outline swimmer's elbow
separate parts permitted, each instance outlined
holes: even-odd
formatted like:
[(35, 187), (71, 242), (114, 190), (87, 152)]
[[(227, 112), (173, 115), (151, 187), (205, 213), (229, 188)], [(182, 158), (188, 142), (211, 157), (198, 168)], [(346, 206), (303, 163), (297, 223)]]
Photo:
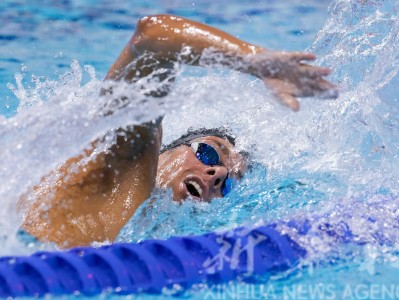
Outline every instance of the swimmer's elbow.
[(166, 43), (168, 41), (173, 43), (174, 37), (176, 35), (176, 31), (171, 29), (179, 26), (182, 18), (175, 16), (171, 15), (159, 14), (154, 15), (146, 16), (138, 21), (135, 33), (131, 41), (136, 51), (140, 52), (144, 52), (146, 50), (154, 52), (158, 52), (164, 48), (166, 44), (170, 45), (172, 43)]
[(159, 33), (166, 30), (165, 29), (165, 23), (168, 23), (167, 17), (169, 17), (166, 15), (159, 14), (157, 15), (145, 16), (138, 21), (135, 36), (138, 37), (158, 37)]
[(162, 25), (166, 25), (164, 24), (169, 22), (179, 20), (180, 18), (176, 16), (163, 14), (154, 14), (156, 15), (151, 15), (143, 17), (138, 21), (137, 26), (137, 30), (141, 32), (144, 32), (154, 28), (166, 28)]

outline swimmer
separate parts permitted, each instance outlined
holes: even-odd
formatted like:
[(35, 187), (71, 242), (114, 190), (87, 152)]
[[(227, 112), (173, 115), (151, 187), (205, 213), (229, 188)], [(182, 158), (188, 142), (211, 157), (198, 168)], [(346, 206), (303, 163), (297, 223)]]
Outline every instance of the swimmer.
[[(161, 150), (162, 130), (160, 118), (151, 122), (117, 130), (115, 144), (108, 150), (98, 154), (93, 160), (82, 162), (94, 151), (95, 141), (82, 151), (82, 155), (68, 159), (56, 172), (61, 175), (55, 183), (50, 180), (52, 174), (44, 178), (40, 184), (33, 188), (32, 196), (26, 195), (21, 201), (24, 212), (22, 229), (42, 242), (52, 242), (63, 248), (89, 245), (95, 242), (112, 242), (140, 205), (149, 198), (155, 186), (172, 190), (174, 199), (178, 202), (190, 197), (198, 201), (206, 201), (225, 196), (231, 188), (231, 182), (242, 177), (246, 167), (245, 157), (234, 146), (234, 138), (225, 129), (202, 129), (190, 132)], [(299, 109), (298, 97), (309, 97), (323, 93), (332, 99), (337, 96), (336, 87), (324, 78), (331, 72), (328, 68), (315, 67), (304, 63), (316, 59), (313, 54), (298, 52), (283, 52), (273, 51), (245, 42), (215, 28), (172, 15), (157, 15), (142, 18), (138, 23), (136, 31), (106, 75), (106, 80), (134, 82), (157, 71), (160, 79), (165, 81), (166, 88), (156, 92), (159, 97), (166, 94), (173, 78), (169, 76), (173, 70), (174, 62), (196, 65), (222, 65), (260, 78), (278, 101), (295, 111)], [(207, 50), (217, 55), (219, 61), (201, 60)], [(35, 200), (31, 205), (26, 199), (33, 196)], [(103, 91), (111, 96), (112, 91)]]

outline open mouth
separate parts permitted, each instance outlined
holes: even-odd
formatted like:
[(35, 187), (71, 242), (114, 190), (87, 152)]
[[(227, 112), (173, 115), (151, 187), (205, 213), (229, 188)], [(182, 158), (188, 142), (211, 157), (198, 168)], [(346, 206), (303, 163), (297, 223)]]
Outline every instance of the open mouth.
[(188, 191), (192, 196), (201, 198), (203, 192), (200, 186), (197, 182), (193, 181), (188, 181), (187, 180), (186, 185)]

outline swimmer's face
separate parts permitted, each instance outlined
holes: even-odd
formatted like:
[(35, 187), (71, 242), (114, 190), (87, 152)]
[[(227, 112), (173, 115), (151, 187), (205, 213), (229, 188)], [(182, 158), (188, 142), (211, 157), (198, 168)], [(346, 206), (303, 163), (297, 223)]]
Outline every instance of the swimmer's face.
[(218, 152), (220, 159), (220, 165), (206, 165), (199, 160), (190, 146), (182, 145), (170, 150), (166, 151), (160, 155), (157, 173), (157, 186), (163, 188), (171, 188), (174, 196), (174, 200), (180, 201), (189, 197), (199, 200), (208, 202), (214, 198), (219, 198), (223, 196), (221, 189), (224, 182), (227, 176), (231, 179), (240, 179), (246, 167), (244, 158), (235, 150), (233, 145), (224, 139), (212, 136), (208, 136), (192, 140), (191, 143), (196, 142), (206, 143), (211, 146)]

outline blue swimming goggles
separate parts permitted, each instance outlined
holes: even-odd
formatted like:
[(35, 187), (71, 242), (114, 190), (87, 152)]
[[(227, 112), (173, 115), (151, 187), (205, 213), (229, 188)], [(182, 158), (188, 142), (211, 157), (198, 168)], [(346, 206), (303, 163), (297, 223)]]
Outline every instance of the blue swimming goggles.
[[(222, 165), (219, 154), (215, 148), (210, 145), (206, 143), (200, 142), (194, 142), (188, 144), (191, 148), (199, 161), (204, 164), (208, 166)], [(223, 183), (221, 187), (221, 193), (223, 197), (227, 195), (233, 188), (233, 180), (227, 176)]]

